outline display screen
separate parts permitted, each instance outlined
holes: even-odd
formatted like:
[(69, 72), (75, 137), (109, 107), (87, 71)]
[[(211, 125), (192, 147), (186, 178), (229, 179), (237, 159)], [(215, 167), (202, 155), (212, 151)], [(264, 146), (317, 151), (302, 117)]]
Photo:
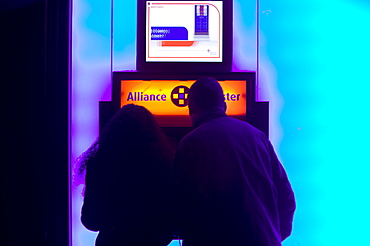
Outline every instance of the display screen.
[[(132, 103), (146, 107), (156, 118), (160, 126), (165, 127), (190, 127), (191, 123), (188, 106), (188, 95), (189, 89), (196, 80), (189, 80), (185, 81), (179, 80), (153, 80), (149, 81), (141, 80), (121, 80), (121, 85), (120, 106)], [(225, 81), (219, 81), (219, 82), (223, 89), (227, 108), (226, 114), (233, 117), (242, 119), (246, 114), (247, 103), (246, 92), (246, 81), (240, 80), (227, 80)]]
[(222, 56), (223, 18), (223, 1), (146, 1), (146, 62), (222, 62), (223, 58)]

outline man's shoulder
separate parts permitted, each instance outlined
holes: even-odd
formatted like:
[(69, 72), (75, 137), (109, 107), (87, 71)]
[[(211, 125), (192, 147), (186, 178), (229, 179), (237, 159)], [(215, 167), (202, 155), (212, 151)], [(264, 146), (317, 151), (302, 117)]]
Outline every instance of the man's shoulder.
[(221, 132), (225, 131), (226, 132), (241, 131), (245, 133), (259, 134), (262, 132), (256, 128), (249, 123), (245, 121), (231, 117), (220, 117), (205, 123), (206, 124), (199, 126), (199, 131), (212, 131)]
[(263, 137), (265, 134), (247, 122), (237, 119), (230, 117), (220, 117), (211, 120), (205, 123), (194, 129), (184, 137), (181, 141), (183, 143), (193, 142), (202, 140), (207, 136), (218, 136), (229, 133), (232, 134), (236, 134), (237, 132), (241, 132), (244, 134), (253, 135), (257, 135)]

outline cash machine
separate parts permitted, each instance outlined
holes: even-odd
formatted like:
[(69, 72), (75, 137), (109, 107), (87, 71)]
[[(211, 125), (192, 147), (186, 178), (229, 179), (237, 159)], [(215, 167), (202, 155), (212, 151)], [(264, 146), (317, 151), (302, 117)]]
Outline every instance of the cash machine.
[(100, 102), (100, 128), (102, 129), (107, 122), (120, 107), (131, 103), (143, 106), (152, 112), (158, 122), (170, 140), (175, 144), (192, 129), (189, 113), (187, 97), (190, 86), (199, 78), (203, 76), (210, 76), (216, 78), (223, 88), (227, 109), (226, 114), (231, 117), (246, 121), (250, 123), (268, 135), (268, 102), (255, 102), (255, 73), (251, 72), (187, 73), (130, 72), (114, 72), (113, 76), (112, 95), (112, 101), (106, 101)]
[(256, 71), (232, 71), (233, 0), (213, 1), (153, 1), (137, 0), (137, 16), (136, 71), (113, 71), (112, 82), (112, 100), (99, 102), (99, 125), (101, 130), (118, 109), (130, 103), (146, 107), (154, 116), (172, 144), (174, 148), (182, 138), (193, 129), (191, 123), (188, 106), (188, 92), (192, 84), (200, 77), (212, 77), (218, 80), (223, 89), (227, 108), (226, 115), (248, 122), (269, 136), (269, 102), (256, 102)]
[(152, 112), (160, 125), (171, 141), (175, 144), (192, 129), (187, 104), (187, 94), (190, 87), (198, 78), (206, 76), (213, 77), (218, 80), (223, 88), (227, 105), (227, 115), (246, 121), (250, 123), (268, 135), (268, 102), (256, 102), (255, 92), (256, 76), (255, 71), (232, 71), (233, 4), (233, 0), (213, 1), (155, 1), (137, 0), (137, 9), (136, 71), (113, 71), (112, 92), (112, 101), (100, 102), (99, 112), (100, 130), (119, 108), (126, 104), (132, 103), (144, 106)]

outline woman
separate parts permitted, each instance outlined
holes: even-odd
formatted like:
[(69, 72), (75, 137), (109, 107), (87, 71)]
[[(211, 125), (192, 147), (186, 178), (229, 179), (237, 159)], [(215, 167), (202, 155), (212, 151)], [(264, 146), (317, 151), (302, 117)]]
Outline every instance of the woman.
[(84, 201), (82, 209), (81, 221), (86, 228), (93, 231), (100, 231), (96, 240), (96, 246), (109, 245), (167, 245), (171, 242), (174, 233), (173, 228), (173, 194), (172, 170), (171, 166), (174, 152), (152, 114), (144, 107), (131, 104), (122, 107), (113, 117), (104, 129), (100, 137), (85, 153), (82, 158), (81, 170), (86, 169), (86, 181)]

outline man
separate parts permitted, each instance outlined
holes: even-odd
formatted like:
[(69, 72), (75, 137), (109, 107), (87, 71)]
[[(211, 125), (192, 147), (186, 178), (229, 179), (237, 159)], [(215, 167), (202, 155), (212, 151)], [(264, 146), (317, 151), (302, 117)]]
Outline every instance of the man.
[(179, 213), (180, 235), (184, 240), (185, 246), (237, 246), (241, 245), (262, 246), (273, 246), (278, 245), (291, 234), (293, 216), (295, 209), (295, 201), (293, 192), (285, 171), (278, 159), (270, 142), (264, 134), (246, 122), (225, 116), (226, 105), (222, 88), (214, 78), (203, 78), (196, 81), (191, 87), (189, 93), (189, 109), (192, 122), (195, 129), (183, 138), (179, 144), (175, 165), (177, 169), (177, 177), (180, 209)]

